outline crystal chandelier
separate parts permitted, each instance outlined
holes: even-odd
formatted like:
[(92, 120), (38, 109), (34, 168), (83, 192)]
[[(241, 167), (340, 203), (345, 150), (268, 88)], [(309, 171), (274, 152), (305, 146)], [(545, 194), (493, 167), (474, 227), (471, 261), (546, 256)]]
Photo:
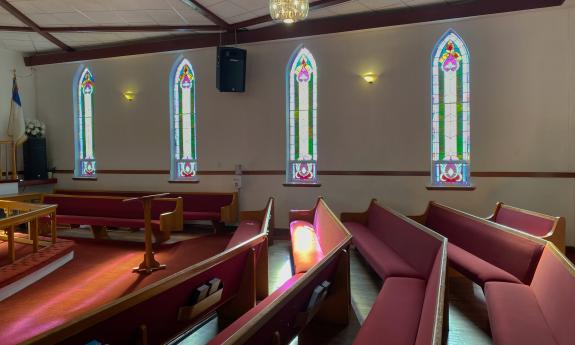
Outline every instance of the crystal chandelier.
[(299, 20), (303, 20), (307, 17), (309, 8), (309, 0), (270, 0), (270, 13), (271, 17), (275, 20), (283, 21), (285, 23), (293, 23)]

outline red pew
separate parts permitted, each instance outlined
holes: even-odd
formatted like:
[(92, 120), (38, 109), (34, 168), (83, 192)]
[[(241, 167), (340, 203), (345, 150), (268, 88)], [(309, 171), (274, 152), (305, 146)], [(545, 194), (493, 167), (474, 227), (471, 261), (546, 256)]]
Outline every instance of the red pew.
[(552, 216), (507, 205), (501, 202), (498, 202), (492, 215), (486, 219), (530, 234), (536, 236), (554, 243), (561, 252), (565, 254), (565, 218)]
[[(92, 196), (74, 195), (47, 194), (42, 196), (42, 203), (58, 205), (56, 218), (57, 224), (72, 224), (91, 225), (95, 238), (107, 238), (106, 227), (115, 227), (144, 228), (144, 211), (141, 203), (125, 203), (123, 197)], [(183, 227), (182, 214), (182, 200), (178, 198), (161, 198), (154, 201), (152, 205), (152, 228), (157, 243), (169, 239), (171, 231), (181, 231)]]
[[(345, 228), (327, 206), (323, 200), (319, 199), (314, 209), (306, 211), (290, 212), (290, 220), (300, 220), (297, 215), (305, 214), (304, 218), (311, 221), (313, 229), (323, 255), (320, 260), (303, 272), (297, 273), (269, 296), (225, 329), (209, 342), (208, 345), (227, 344), (288, 344), (314, 317), (326, 322), (344, 324), (348, 322), (350, 306), (349, 277), (349, 259), (347, 249), (351, 241), (351, 236)], [(321, 291), (327, 291), (323, 298), (314, 299), (321, 284), (326, 285), (326, 281), (330, 283), (329, 287)]]
[[(217, 255), (194, 265), (120, 298), (79, 318), (71, 320), (60, 326), (40, 334), (26, 342), (32, 344), (85, 344), (95, 340), (104, 344), (162, 344), (177, 334), (200, 323), (216, 311), (234, 319), (256, 305), (256, 296), (263, 298), (267, 295), (267, 247), (268, 227), (272, 218), (273, 202), (271, 197), (265, 210), (246, 214), (243, 219), (261, 223), (260, 230), (254, 237), (248, 238)], [(222, 282), (218, 290), (197, 302), (192, 302), (195, 289), (213, 280), (218, 277)], [(257, 213), (263, 218), (249, 218)], [(265, 285), (265, 290), (258, 290)]]
[(575, 267), (552, 243), (518, 230), (497, 224), (430, 201), (426, 214), (415, 218), (449, 238), (448, 253), (449, 264), (482, 286), (485, 294), (493, 340), (496, 345), (512, 345), (516, 344), (529, 345), (571, 345), (575, 336), (575, 314)]
[(366, 260), (384, 281), (383, 286), (367, 318), (363, 324), (355, 340), (354, 345), (374, 344), (374, 339), (380, 339), (379, 344), (429, 344), (440, 345), (442, 340), (443, 326), (446, 261), (446, 252), (447, 240), (442, 236), (391, 209), (380, 206), (376, 200), (372, 200), (368, 210), (362, 213), (342, 213), (341, 219), (353, 235), (353, 243)]
[(487, 282), (484, 289), (486, 298), (493, 340), (496, 345), (512, 345), (516, 344), (527, 345), (568, 345), (573, 344), (575, 337), (575, 316), (573, 312), (575, 308), (575, 268), (552, 243), (548, 243), (545, 248), (535, 271), (531, 284), (527, 285), (502, 282)]
[(422, 224), (448, 238), (448, 261), (451, 266), (478, 284), (483, 287), (487, 281), (502, 281), (529, 284), (532, 278), (536, 266), (543, 250), (544, 244), (534, 241), (534, 237), (524, 233), (434, 202), (430, 202), (424, 215), (413, 217)]
[[(203, 220), (212, 221), (216, 226), (220, 223), (229, 224), (235, 224), (238, 220), (238, 192), (221, 193), (211, 192), (169, 192), (168, 197), (181, 197), (183, 201), (183, 213), (184, 221), (194, 221)], [(78, 195), (118, 196), (129, 197), (136, 197), (140, 196), (160, 193), (161, 192), (135, 191), (116, 191), (94, 190), (56, 190), (55, 192), (59, 194)]]

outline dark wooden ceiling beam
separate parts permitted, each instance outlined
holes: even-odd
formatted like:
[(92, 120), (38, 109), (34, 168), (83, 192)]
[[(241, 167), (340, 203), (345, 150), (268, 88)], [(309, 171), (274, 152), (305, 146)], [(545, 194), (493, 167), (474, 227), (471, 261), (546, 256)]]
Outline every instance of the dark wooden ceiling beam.
[(73, 49), (49, 33), (43, 30), (34, 22), (24, 14), (6, 0), (0, 0), (0, 7), (2, 7), (15, 17), (34, 31), (62, 49), (69, 52), (75, 51)]
[[(262, 16), (240, 22), (232, 24), (232, 29), (238, 29), (245, 28), (256, 25), (272, 21), (272, 17), (269, 15)], [(310, 10), (315, 10), (343, 3), (350, 1), (351, 0), (318, 0), (310, 4)]]
[(144, 26), (100, 26), (78, 27), (43, 27), (42, 30), (50, 32), (164, 32), (201, 31), (221, 31), (222, 29), (216, 25), (146, 25)]
[[(217, 32), (222, 30), (219, 26), (215, 25), (150, 25), (148, 26), (105, 26), (59, 27), (41, 27), (41, 30), (47, 32), (207, 32)], [(22, 26), (0, 26), (0, 31), (25, 32), (34, 32), (34, 30), (28, 27)]]
[(196, 0), (181, 0), (185, 3), (191, 7), (203, 16), (217, 25), (223, 29), (227, 30), (231, 30), (231, 25), (218, 16), (200, 3)]
[[(562, 5), (565, 0), (477, 0), (451, 4), (443, 3), (429, 6), (334, 17), (299, 22), (297, 25), (277, 25), (254, 30), (237, 32), (237, 44), (308, 36), (374, 28), (467, 17)], [(231, 44), (236, 42), (234, 33), (216, 34), (197, 34), (171, 40), (157, 41), (103, 48), (96, 48), (68, 53), (55, 53), (31, 56), (25, 58), (25, 63), (29, 66), (76, 61), (170, 51), (200, 48), (216, 46), (220, 43), (225, 44)]]
[(24, 26), (0, 26), (0, 31), (22, 32), (35, 32), (30, 27)]

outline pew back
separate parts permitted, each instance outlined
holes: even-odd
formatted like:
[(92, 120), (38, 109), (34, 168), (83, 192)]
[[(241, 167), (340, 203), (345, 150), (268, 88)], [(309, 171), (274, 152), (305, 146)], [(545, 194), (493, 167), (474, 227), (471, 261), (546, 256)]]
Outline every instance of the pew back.
[(430, 202), (425, 215), (425, 225), (448, 238), (449, 242), (507, 272), (511, 274), (524, 283), (529, 285), (546, 241), (524, 233), (486, 220), (434, 202)]
[(575, 267), (553, 244), (548, 243), (544, 250), (530, 286), (537, 299), (540, 308), (547, 322), (553, 333), (555, 339), (559, 345), (565, 345), (572, 344), (575, 334), (573, 330), (573, 312), (575, 309)]
[[(314, 315), (328, 321), (346, 323), (350, 306), (349, 283), (349, 259), (347, 250), (352, 237), (343, 225), (331, 211), (321, 198), (316, 205), (315, 212), (319, 212), (315, 226), (319, 237), (323, 237), (323, 246), (328, 250), (322, 260), (306, 272), (295, 275), (274, 293), (211, 340), (208, 345), (225, 344), (256, 344), (260, 345), (269, 344), (288, 344), (301, 330)], [(326, 280), (332, 283), (326, 298), (317, 309), (308, 310), (307, 306), (315, 288)]]
[[(444, 326), (443, 319), (445, 303), (445, 282), (447, 259), (447, 242), (446, 238), (392, 209), (379, 205), (375, 199), (364, 213), (342, 213), (341, 218), (352, 230), (356, 245), (369, 255), (364, 256), (370, 265), (388, 265), (390, 260), (379, 261), (383, 250), (391, 250), (416, 271), (417, 277), (395, 274), (383, 277), (384, 281), (382, 289), (354, 342), (354, 345), (372, 344), (375, 338), (380, 337), (382, 344), (395, 344), (438, 345), (442, 344)], [(404, 313), (398, 313), (396, 308), (405, 308)], [(382, 242), (378, 245), (370, 246), (373, 242)], [(402, 323), (404, 327), (398, 328), (397, 323)], [(361, 237), (365, 237), (362, 241), (357, 241)]]
[[(238, 197), (237, 192), (169, 192), (168, 197), (182, 197), (183, 203), (184, 219), (188, 219), (185, 212), (197, 212), (206, 213), (204, 212), (218, 213), (221, 221), (229, 224), (237, 222), (238, 216)], [(145, 195), (156, 194), (160, 192), (138, 191), (117, 191), (95, 190), (56, 190), (57, 194), (96, 196), (110, 196), (133, 197), (137, 197)]]
[(427, 279), (435, 262), (438, 251), (443, 244), (444, 238), (429, 229), (389, 208), (379, 205), (376, 201), (372, 201), (368, 210), (367, 227), (372, 230), (374, 234), (397, 253), (412, 267), (417, 270), (421, 277)]
[[(137, 202), (123, 202), (124, 197), (116, 196), (84, 196), (56, 194), (44, 194), (42, 201), (45, 204), (54, 204), (58, 205), (57, 213), (60, 215), (72, 215), (92, 217), (105, 217), (135, 219), (144, 219), (144, 210), (142, 204)], [(161, 198), (153, 201), (152, 206), (152, 219), (158, 219), (162, 214), (174, 211), (176, 207), (177, 198)]]
[[(258, 220), (262, 225), (257, 235), (234, 246), (215, 256), (198, 263), (105, 305), (78, 318), (36, 336), (25, 342), (27, 344), (86, 344), (93, 340), (111, 344), (162, 344), (178, 333), (199, 323), (216, 310), (222, 307), (242, 313), (255, 305), (257, 290), (262, 283), (258, 273), (263, 267), (267, 272), (267, 239), (274, 199), (270, 199), (264, 213), (264, 218)], [(210, 299), (194, 312), (188, 312), (196, 306), (189, 306), (195, 289), (216, 277), (221, 279), (221, 292), (216, 298)], [(242, 307), (249, 306), (243, 310), (238, 310), (238, 306)], [(263, 278), (267, 286), (267, 274)]]
[(492, 216), (488, 218), (489, 220), (530, 234), (550, 241), (554, 243), (560, 251), (565, 252), (565, 221), (564, 217), (556, 217), (507, 205), (499, 201)]

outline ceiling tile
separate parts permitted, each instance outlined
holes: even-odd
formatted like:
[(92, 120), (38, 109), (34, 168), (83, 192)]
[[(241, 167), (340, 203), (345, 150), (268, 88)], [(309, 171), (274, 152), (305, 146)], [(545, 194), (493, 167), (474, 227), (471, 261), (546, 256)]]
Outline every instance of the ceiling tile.
[(85, 16), (78, 12), (68, 12), (66, 13), (53, 13), (54, 17), (55, 17), (63, 23), (63, 25), (79, 26), (84, 25), (84, 26), (88, 25), (92, 25), (95, 24), (91, 21)]
[(359, 0), (358, 2), (370, 9), (375, 10), (390, 9), (403, 7), (407, 7), (402, 1), (398, 0)]
[(172, 9), (168, 10), (151, 10), (146, 12), (153, 18), (155, 22), (161, 25), (181, 25), (186, 24), (182, 18)]
[(236, 23), (247, 20), (266, 15), (270, 14), (269, 13), (269, 9), (266, 7), (255, 11), (247, 12), (241, 15), (233, 17), (229, 19), (229, 23)]
[[(230, 0), (199, 0), (199, 1), (203, 6), (208, 7), (218, 4), (224, 3)], [(182, 0), (182, 1), (186, 2), (183, 0)]]
[(125, 25), (128, 23), (124, 19), (115, 12), (105, 11), (85, 11), (82, 13), (95, 23), (102, 25)]
[(229, 3), (232, 3), (248, 11), (251, 11), (260, 9), (266, 7), (264, 8), (269, 8), (269, 0), (230, 0)]
[(65, 25), (64, 22), (63, 22), (52, 14), (49, 14), (45, 13), (43, 14), (34, 14), (28, 15), (29, 18), (37, 24), (42, 27), (45, 26), (61, 26)]
[(166, 10), (171, 9), (171, 6), (164, 0), (98, 0), (106, 7), (111, 10)]
[(145, 11), (117, 11), (116, 14), (129, 24), (146, 25), (152, 25), (157, 24), (151, 16)]
[(22, 12), (27, 15), (34, 14), (44, 13), (46, 12), (41, 9), (37, 7), (36, 7), (33, 1), (20, 1), (11, 3), (12, 5)]
[(336, 15), (327, 7), (326, 8), (322, 8), (317, 10), (310, 11), (308, 15), (308, 19), (313, 19), (329, 17)]
[[(75, 10), (70, 6), (70, 4), (63, 0), (31, 0), (29, 5), (31, 5), (39, 11), (38, 13), (46, 13), (71, 12)], [(21, 3), (15, 3), (15, 6), (25, 3), (23, 2)]]
[(1, 31), (0, 34), (0, 39), (20, 40), (31, 40), (31, 36), (30, 38), (31, 33), (23, 32), (17, 32)]
[(66, 0), (66, 2), (69, 6), (71, 8), (82, 11), (104, 11), (109, 10), (106, 5), (99, 0)]
[(224, 3), (220, 3), (213, 6), (209, 7), (209, 10), (213, 12), (222, 19), (226, 20), (236, 16), (244, 14), (247, 11), (231, 2), (226, 2)]
[(402, 0), (405, 4), (411, 7), (419, 6), (437, 3), (442, 3), (446, 2), (443, 0)]
[(6, 48), (6, 49), (24, 53), (28, 53), (35, 52), (36, 50), (31, 39), (25, 40), (20, 40), (2, 39), (3, 43)]
[(25, 25), (13, 16), (10, 14), (0, 14), (0, 25), (13, 26), (25, 26)]
[(344, 15), (348, 14), (366, 12), (371, 11), (369, 8), (356, 1), (350, 1), (337, 5), (328, 7), (330, 11), (336, 14), (340, 15)]

